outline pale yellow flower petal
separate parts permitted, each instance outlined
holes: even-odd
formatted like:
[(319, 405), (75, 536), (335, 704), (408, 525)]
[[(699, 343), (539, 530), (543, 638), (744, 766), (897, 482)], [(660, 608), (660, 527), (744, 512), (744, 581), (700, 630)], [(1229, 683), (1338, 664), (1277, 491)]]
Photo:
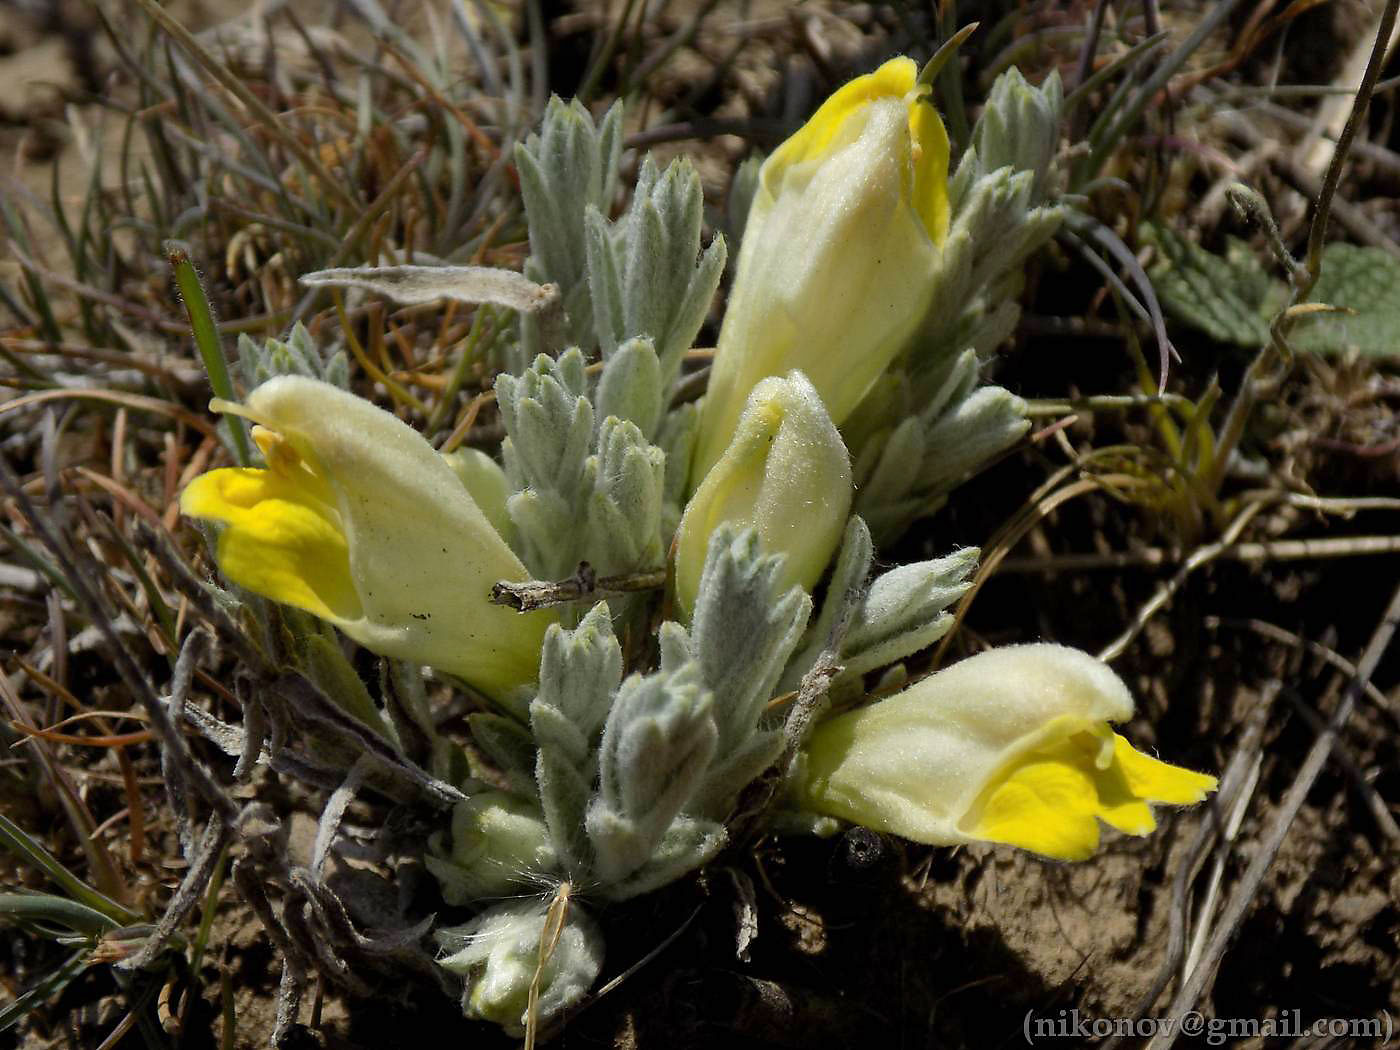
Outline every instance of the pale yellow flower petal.
[(212, 406), (255, 421), (254, 436), (267, 461), (269, 470), (215, 471), (192, 482), (181, 500), (185, 513), (224, 524), (215, 553), (226, 576), (254, 592), (320, 615), (373, 652), (454, 673), (504, 703), (519, 700), (537, 676), (544, 631), (557, 618), (551, 610), (519, 614), (488, 601), (494, 583), (527, 579), (527, 572), (449, 464), (417, 431), (372, 403), (326, 383), (299, 376), (281, 376), (254, 389), (243, 406), (219, 401)]
[(799, 371), (786, 376), (767, 378), (752, 391), (731, 443), (687, 504), (676, 533), (674, 569), (676, 595), (687, 619), (693, 610), (712, 535), (722, 523), (756, 530), (763, 553), (784, 556), (780, 587), (800, 586), (810, 593), (827, 568), (842, 538), (853, 494), (849, 454), (814, 387)]

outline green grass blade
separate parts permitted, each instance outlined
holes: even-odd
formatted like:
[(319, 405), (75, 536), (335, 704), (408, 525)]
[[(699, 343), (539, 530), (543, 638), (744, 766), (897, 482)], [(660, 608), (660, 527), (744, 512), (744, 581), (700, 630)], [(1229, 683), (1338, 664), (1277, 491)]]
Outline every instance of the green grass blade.
[[(232, 383), (216, 325), (205, 294), (187, 248), (178, 242), (166, 241), (164, 248), (191, 325), (194, 338), (215, 396), (230, 401), (239, 400)], [(238, 461), (241, 466), (250, 466), (252, 459), (247, 435), (242, 419), (226, 417), (225, 422), (229, 427)]]
[(118, 925), (127, 925), (140, 921), (141, 917), (88, 885), (73, 874), (41, 845), (5, 816), (0, 813), (0, 847), (7, 849), (45, 874), (74, 900), (110, 918)]
[[(38, 316), (41, 334), (46, 341), (56, 344), (63, 342), (61, 330), (54, 315), (42, 282), (28, 266), (22, 266), (23, 280)], [(16, 249), (29, 246), (27, 233), (9, 199), (0, 197), (0, 215), (4, 220), (10, 238)]]
[(57, 993), (87, 968), (89, 951), (85, 948), (73, 955), (61, 966), (37, 982), (32, 988), (20, 995), (0, 1009), (0, 1033), (13, 1026), (31, 1010)]
[(1091, 143), (1092, 151), (1087, 170), (1091, 176), (1102, 169), (1108, 155), (1135, 124), (1170, 80), (1192, 55), (1241, 2), (1241, 0), (1220, 0), (1199, 22), (1183, 43), (1163, 60), (1161, 64), (1143, 83), (1133, 98), (1124, 105), (1122, 112), (1113, 123), (1098, 139)]
[(78, 933), (95, 936), (120, 927), (116, 921), (103, 913), (71, 899), (48, 894), (0, 893), (0, 915), (21, 921), (37, 921), (44, 920), (62, 925)]
[(1093, 73), (1082, 83), (1078, 85), (1065, 96), (1062, 109), (1066, 115), (1070, 114), (1102, 85), (1122, 71), (1130, 68), (1139, 61), (1145, 60), (1148, 55), (1159, 48), (1170, 36), (1169, 32), (1164, 30), (1139, 42), (1117, 59)]
[(215, 865), (205, 898), (201, 920), (197, 933), (189, 951), (191, 981), (198, 981), (202, 960), (212, 929), (212, 925), (216, 914), (219, 894), (227, 871), (228, 849), (226, 846)]

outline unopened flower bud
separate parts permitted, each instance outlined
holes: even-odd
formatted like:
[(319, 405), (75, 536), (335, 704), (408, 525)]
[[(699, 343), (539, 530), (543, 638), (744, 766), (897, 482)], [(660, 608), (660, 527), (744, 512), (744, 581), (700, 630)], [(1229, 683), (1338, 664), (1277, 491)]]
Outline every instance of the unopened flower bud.
[(763, 554), (784, 556), (782, 587), (799, 585), (810, 592), (825, 570), (841, 540), (851, 504), (852, 482), (848, 452), (813, 385), (798, 371), (764, 380), (753, 390), (729, 446), (688, 502), (676, 535), (675, 574), (677, 598), (688, 616), (693, 609), (712, 533), (723, 523), (756, 529)]
[(801, 129), (765, 161), (746, 224), (733, 287), (721, 331), (705, 401), (691, 484), (698, 485), (729, 444), (748, 393), (761, 379), (799, 369), (809, 377), (838, 427), (911, 337), (928, 310), (949, 221), (947, 135), (910, 58), (899, 57), (839, 88)]

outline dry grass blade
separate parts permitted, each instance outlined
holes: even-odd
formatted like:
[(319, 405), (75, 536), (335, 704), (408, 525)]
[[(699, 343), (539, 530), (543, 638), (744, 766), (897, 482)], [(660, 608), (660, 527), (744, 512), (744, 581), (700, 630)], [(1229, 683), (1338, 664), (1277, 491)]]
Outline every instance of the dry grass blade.
[[(95, 900), (86, 899), (83, 892), (92, 893), (81, 883), (56, 862), (40, 865), (70, 893), (91, 906), (110, 914), (129, 915), (130, 893), (105, 845), (96, 835), (97, 825), (76, 784), (45, 745), (39, 743), (31, 750), (44, 777), (59, 800), (87, 862), (91, 878), (96, 885)], [(38, 732), (29, 720), (28, 712), (14, 692), (7, 675), (0, 675), (0, 696), (14, 724)], [(28, 840), (17, 827), (12, 832)], [(10, 822), (4, 821), (8, 831)]]
[(356, 203), (317, 155), (305, 146), (238, 78), (208, 53), (185, 27), (153, 0), (138, 0), (146, 13), (226, 90), (295, 155), (308, 172), (316, 176), (323, 191), (336, 198), (343, 206), (353, 209)]
[(549, 905), (540, 937), (537, 964), (529, 986), (526, 1013), (526, 1028), (524, 1040), (524, 1050), (535, 1050), (539, 1021), (538, 1007), (541, 983), (546, 969), (562, 937), (567, 920), (572, 888), (570, 882), (564, 882), (557, 889)]
[(71, 399), (104, 401), (140, 411), (169, 416), (189, 426), (210, 437), (217, 439), (217, 432), (207, 420), (176, 404), (153, 397), (110, 390), (85, 389), (81, 390), (54, 390), (35, 392), (0, 404), (0, 416), (19, 411), (37, 404)]
[[(1400, 536), (1357, 536), (1234, 543), (1214, 553), (1211, 558), (1218, 560), (1258, 563), (1400, 554)], [(1099, 553), (1074, 553), (1003, 560), (999, 570), (1006, 573), (1049, 573), (1165, 566), (1176, 564), (1192, 556), (1182, 551), (1156, 547), (1134, 550)]]
[[(1208, 616), (1203, 622), (1207, 629), (1216, 629), (1224, 627), (1248, 630), (1291, 647), (1302, 648), (1325, 661), (1349, 678), (1355, 678), (1358, 674), (1356, 666), (1331, 648), (1283, 629), (1273, 624), (1254, 619), (1232, 620)], [(1379, 708), (1400, 718), (1400, 709), (1379, 689), (1372, 682), (1367, 682), (1363, 691)]]
[[(1186, 957), (1192, 886), (1203, 867), (1212, 847), (1217, 846), (1217, 865), (1223, 864), (1235, 816), (1246, 808), (1256, 786), (1263, 735), (1279, 692), (1279, 683), (1267, 684), (1252, 709), (1221, 775), (1219, 789), (1209, 804), (1208, 817), (1203, 820), (1172, 877), (1168, 937), (1166, 956), (1149, 987), (1132, 1012), (1135, 1019), (1148, 1015)], [(1124, 1041), (1123, 1036), (1114, 1036), (1105, 1043), (1103, 1050), (1116, 1050)]]
[(1140, 479), (1126, 475), (1113, 475), (1085, 478), (1056, 489), (1057, 478), (1070, 472), (1074, 468), (1066, 468), (1028, 501), (1025, 507), (1001, 528), (988, 546), (987, 552), (978, 566), (972, 585), (958, 603), (953, 624), (935, 651), (932, 666), (940, 666), (974, 599), (986, 582), (997, 572), (1006, 556), (1035, 526), (1061, 505), (1080, 496), (1097, 491), (1113, 491), (1113, 485), (1130, 487), (1142, 484)]
[[(1293, 782), (1263, 834), (1257, 851), (1232, 893), (1198, 964), (1176, 994), (1166, 1016), (1180, 1017), (1196, 1006), (1212, 981), (1225, 952), (1238, 930), (1307, 795), (1327, 761), (1340, 731), (1350, 716), (1357, 698), (1368, 683), (1400, 626), (1400, 589), (1398, 585), (1357, 666), (1356, 672), (1333, 713), (1317, 737)], [(1178, 1032), (1160, 1035), (1149, 1044), (1149, 1050), (1166, 1050), (1173, 1045)]]
[(1153, 616), (1168, 603), (1193, 572), (1216, 559), (1233, 545), (1246, 526), (1263, 508), (1262, 504), (1252, 504), (1240, 513), (1231, 523), (1220, 540), (1200, 547), (1186, 560), (1176, 574), (1161, 586), (1149, 601), (1143, 605), (1129, 626), (1122, 634), (1098, 653), (1100, 659), (1110, 662), (1120, 656), (1142, 631)]

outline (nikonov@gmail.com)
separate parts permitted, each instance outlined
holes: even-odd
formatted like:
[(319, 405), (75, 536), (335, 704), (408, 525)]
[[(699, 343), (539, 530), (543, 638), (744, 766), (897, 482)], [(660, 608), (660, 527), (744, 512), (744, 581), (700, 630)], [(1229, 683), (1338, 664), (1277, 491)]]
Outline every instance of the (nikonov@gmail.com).
[(1308, 1038), (1325, 1037), (1374, 1040), (1377, 1046), (1390, 1046), (1395, 1023), (1388, 1012), (1365, 1017), (1339, 1017), (1304, 1019), (1301, 1010), (1285, 1011), (1277, 1016), (1258, 1018), (1210, 1017), (1198, 1011), (1189, 1011), (1177, 1017), (1096, 1017), (1077, 1009), (1063, 1009), (1051, 1014), (1038, 1014), (1033, 1010), (1027, 1011), (1022, 1024), (1025, 1041), (1031, 1045), (1059, 1040), (1095, 1040), (1116, 1037), (1146, 1038), (1175, 1035), (1214, 1046), (1223, 1046), (1245, 1038)]

